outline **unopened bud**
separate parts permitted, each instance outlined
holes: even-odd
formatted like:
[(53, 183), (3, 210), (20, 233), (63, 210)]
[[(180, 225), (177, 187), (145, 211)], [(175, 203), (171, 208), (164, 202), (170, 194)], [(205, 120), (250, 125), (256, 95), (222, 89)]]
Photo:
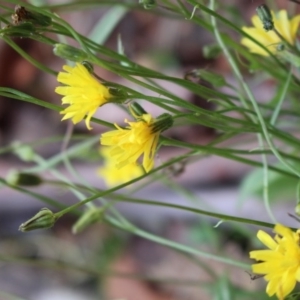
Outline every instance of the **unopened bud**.
[(88, 56), (84, 51), (69, 45), (58, 43), (60, 44), (55, 44), (53, 51), (55, 55), (61, 57), (61, 58), (76, 62), (81, 62), (88, 59)]
[(289, 51), (279, 51), (278, 54), (280, 57), (282, 59), (286, 61), (295, 67), (298, 68), (300, 67), (300, 56), (299, 58), (298, 54), (295, 54)]
[(17, 4), (15, 8), (15, 12), (12, 16), (13, 24), (17, 25), (23, 22), (30, 22), (38, 26), (45, 26), (43, 27), (49, 26), (52, 24), (52, 20), (49, 16), (39, 13), (31, 11), (22, 6), (18, 5)]
[(219, 45), (217, 44), (210, 44), (203, 46), (202, 51), (204, 58), (210, 59), (214, 59), (218, 57), (222, 51)]
[(156, 5), (156, 0), (140, 0), (139, 3), (142, 4), (145, 9), (151, 9), (155, 7)]
[(36, 215), (24, 223), (21, 224), (19, 228), (20, 231), (25, 232), (37, 229), (47, 228), (51, 228), (55, 223), (56, 219), (55, 215), (52, 211), (47, 208), (42, 208)]
[(33, 24), (28, 22), (26, 22), (16, 25), (17, 26), (8, 25), (4, 28), (1, 31), (1, 35), (4, 35), (14, 37), (21, 37), (25, 38), (28, 37), (32, 37), (33, 34), (35, 34), (36, 30)]
[(17, 170), (11, 170), (8, 174), (6, 178), (7, 183), (11, 184), (9, 185), (20, 186), (36, 186), (41, 184), (42, 183), (42, 179), (38, 176), (34, 174), (18, 172)]
[(300, 215), (300, 204), (297, 204), (295, 208), (295, 212), (299, 217)]
[(103, 208), (98, 208), (92, 207), (94, 208), (91, 208), (85, 212), (83, 214), (77, 221), (73, 226), (72, 229), (73, 234), (76, 234), (81, 232), (89, 226), (102, 219), (103, 218), (104, 210)]
[(16, 154), (21, 160), (26, 162), (30, 162), (34, 160), (35, 154), (33, 150), (30, 146), (25, 144), (21, 144), (21, 143), (17, 141), (12, 144), (14, 154)]
[(284, 51), (286, 47), (285, 46), (284, 44), (279, 44), (276, 46), (276, 50), (279, 52), (280, 52)]
[(131, 103), (133, 104), (130, 104), (129, 108), (131, 112), (132, 115), (136, 118), (140, 117), (144, 114), (148, 114), (147, 113), (142, 107), (142, 106), (135, 102)]
[(263, 28), (267, 31), (269, 31), (274, 29), (274, 26), (273, 17), (268, 7), (264, 3), (256, 8), (257, 14), (261, 21), (263, 25)]

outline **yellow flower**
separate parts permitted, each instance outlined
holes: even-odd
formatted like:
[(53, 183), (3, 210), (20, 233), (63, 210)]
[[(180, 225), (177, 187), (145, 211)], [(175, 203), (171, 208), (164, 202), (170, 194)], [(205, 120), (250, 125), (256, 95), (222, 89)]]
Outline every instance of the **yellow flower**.
[(252, 265), (253, 272), (257, 274), (265, 274), (264, 278), (268, 281), (266, 291), (269, 296), (276, 295), (279, 299), (283, 299), (290, 293), (291, 293), (295, 286), (297, 281), (300, 282), (300, 237), (299, 239), (300, 230), (294, 232), (290, 229), (280, 224), (276, 224), (274, 230), (276, 235), (273, 240), (266, 232), (259, 230), (257, 234), (258, 239), (270, 249), (264, 250), (251, 251), (249, 257), (262, 262)]
[(98, 82), (88, 71), (83, 65), (78, 63), (73, 67), (65, 65), (62, 68), (67, 72), (60, 72), (57, 77), (57, 81), (66, 85), (55, 88), (55, 92), (64, 96), (62, 99), (62, 104), (67, 104), (71, 105), (59, 113), (64, 115), (63, 120), (71, 118), (73, 123), (75, 124), (79, 122), (87, 115), (85, 122), (88, 129), (92, 129), (90, 125), (90, 120), (96, 111), (98, 107), (103, 105), (108, 102), (111, 97), (111, 95), (107, 87)]
[[(275, 28), (284, 39), (287, 42), (292, 45), (294, 45), (296, 40), (296, 35), (299, 25), (300, 19), (300, 15), (295, 16), (289, 21), (286, 10), (280, 10), (278, 14), (275, 15), (273, 11), (271, 13), (273, 17), (274, 25)], [(273, 30), (267, 31), (263, 30), (263, 25), (261, 21), (257, 15), (252, 17), (252, 22), (255, 27), (243, 27), (242, 30), (262, 44), (268, 48), (271, 52), (275, 53), (277, 45), (282, 42), (280, 38)], [(246, 38), (242, 38), (241, 43), (248, 48), (252, 52), (264, 56), (269, 56), (269, 53), (257, 44), (251, 40), (245, 37)]]
[(142, 164), (146, 172), (148, 172), (154, 167), (154, 157), (158, 142), (161, 130), (157, 128), (154, 131), (155, 118), (154, 120), (150, 114), (144, 114), (135, 122), (130, 122), (125, 119), (125, 122), (130, 125), (124, 129), (115, 124), (116, 130), (110, 131), (103, 134), (100, 139), (100, 144), (107, 146), (111, 146), (110, 154), (116, 162), (116, 167), (120, 169), (127, 165), (134, 163), (143, 155), (143, 160)]
[(110, 154), (110, 147), (101, 147), (100, 153), (104, 158), (104, 167), (99, 168), (97, 172), (99, 176), (103, 177), (107, 185), (108, 186), (112, 187), (129, 181), (144, 174), (142, 168), (135, 163), (127, 164), (121, 169), (116, 167), (116, 162), (114, 158)]

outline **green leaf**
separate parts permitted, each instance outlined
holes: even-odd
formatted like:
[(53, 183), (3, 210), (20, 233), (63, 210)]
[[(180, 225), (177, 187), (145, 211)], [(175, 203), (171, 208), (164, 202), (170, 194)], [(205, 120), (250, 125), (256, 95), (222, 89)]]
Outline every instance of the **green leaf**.
[(221, 87), (227, 85), (226, 81), (225, 81), (224, 77), (218, 74), (213, 73), (213, 72), (202, 69), (194, 69), (186, 74), (185, 78), (188, 79), (191, 77), (196, 78), (200, 78), (198, 79), (203, 80), (208, 83), (215, 87)]
[[(268, 171), (268, 190), (270, 201), (284, 200), (294, 198), (296, 197), (296, 191), (298, 183), (298, 180), (273, 171)], [(244, 179), (240, 188), (240, 201), (244, 201), (247, 197), (252, 196), (257, 196), (263, 199), (264, 179), (264, 174), (262, 169), (256, 169), (247, 175)]]
[(203, 47), (203, 51), (202, 51), (204, 58), (210, 59), (214, 59), (218, 57), (220, 55), (221, 51), (221, 49), (219, 45), (217, 44), (209, 44), (211, 45), (206, 45)]

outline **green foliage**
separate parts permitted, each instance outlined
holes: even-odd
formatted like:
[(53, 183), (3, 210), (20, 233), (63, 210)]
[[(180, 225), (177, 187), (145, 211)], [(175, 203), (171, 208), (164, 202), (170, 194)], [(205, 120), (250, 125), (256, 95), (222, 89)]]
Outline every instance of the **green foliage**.
[[(167, 158), (163, 156), (151, 171), (120, 185), (103, 189), (98, 187), (91, 178), (81, 175), (75, 166), (75, 162), (95, 165), (95, 170), (100, 165), (99, 144), (99, 130), (79, 136), (70, 129), (65, 136), (57, 136), (25, 143), (15, 142), (0, 148), (0, 155), (12, 154), (25, 164), (10, 181), (0, 177), (1, 186), (13, 189), (54, 207), (57, 211), (41, 210), (37, 215), (21, 225), (24, 231), (55, 226), (55, 221), (69, 214), (76, 215), (78, 222), (74, 232), (88, 232), (90, 225), (100, 220), (100, 226), (107, 228), (110, 234), (101, 242), (94, 261), (97, 268), (107, 270), (114, 259), (125, 247), (124, 241), (114, 230), (119, 230), (168, 247), (186, 256), (214, 279), (209, 284), (200, 282), (213, 299), (267, 299), (265, 293), (247, 291), (232, 283), (229, 274), (215, 272), (207, 261), (212, 260), (236, 267), (239, 273), (250, 268), (248, 253), (243, 253), (245, 259), (225, 256), (222, 250), (223, 231), (219, 230), (223, 222), (250, 237), (254, 235), (249, 225), (272, 228), (274, 224), (215, 211), (209, 204), (204, 210), (198, 194), (189, 186), (198, 184), (197, 177), (192, 184), (183, 184), (176, 177), (188, 172), (191, 166), (210, 156), (216, 156), (253, 167), (252, 171), (240, 180), (240, 201), (251, 201), (252, 196), (259, 197), (269, 214), (275, 201), (281, 203), (299, 198), (300, 167), (299, 162), (299, 88), (300, 82), (299, 65), (300, 50), (298, 41), (294, 44), (281, 40), (275, 52), (271, 52), (271, 47), (261, 43), (259, 36), (250, 36), (242, 27), (250, 26), (236, 6), (228, 6), (225, 1), (203, 1), (196, 0), (124, 1), (67, 1), (52, 5), (47, 2), (29, 1), (13, 9), (21, 1), (9, 0), (0, 4), (0, 39), (46, 76), (56, 76), (60, 70), (53, 70), (51, 66), (64, 65), (69, 62), (83, 63), (88, 66), (92, 78), (107, 87), (114, 104), (110, 103), (113, 111), (118, 104), (132, 122), (135, 116), (130, 114), (129, 103), (139, 101), (140, 109), (136, 116), (151, 114), (154, 107), (160, 112), (152, 125), (153, 132), (168, 130), (160, 135), (157, 148), (162, 151), (171, 149)], [(141, 56), (135, 55), (132, 45), (132, 39), (125, 35), (120, 36), (118, 27), (128, 13), (133, 18), (139, 13), (143, 16), (153, 16), (178, 22), (180, 28), (187, 24), (209, 37), (199, 52), (199, 56), (209, 59), (204, 65), (192, 62), (191, 70), (178, 69), (180, 65), (179, 58), (167, 49), (156, 48), (149, 43)], [(213, 218), (215, 228), (209, 220), (193, 227), (188, 236), (192, 245), (176, 242), (139, 228), (119, 212), (116, 205), (119, 201), (144, 206), (144, 214), (147, 215), (147, 206), (172, 209), (200, 217), (204, 215)], [(28, 185), (24, 188), (16, 175), (27, 175), (31, 184), (34, 176), (46, 185), (54, 186), (71, 193), (76, 200), (71, 205), (45, 195), (43, 191), (31, 191)], [(65, 107), (53, 103), (16, 89), (3, 86), (0, 90), (0, 96), (6, 100), (13, 99), (42, 107), (58, 115)], [(103, 13), (88, 35), (66, 21), (64, 13), (100, 9)], [(41, 62), (40, 58), (23, 49), (19, 40), (31, 39), (39, 45), (43, 44), (57, 63)], [(185, 205), (179, 205), (171, 198), (170, 203), (153, 197), (145, 188), (153, 184), (164, 187), (187, 201)], [(181, 127), (190, 129), (204, 127), (210, 129), (212, 134), (210, 139), (181, 134)], [(61, 150), (48, 157), (39, 156), (38, 146), (50, 146), (58, 142), (62, 144)], [(90, 121), (102, 126), (101, 131), (116, 129), (114, 123), (107, 120), (105, 115), (98, 114), (102, 117), (93, 117)], [(256, 46), (265, 51), (265, 56), (259, 56), (240, 43), (244, 36)], [(272, 29), (272, 16), (264, 11), (261, 17), (267, 30)], [(257, 90), (261, 85), (268, 88), (271, 81), (271, 92), (262, 100)], [(226, 61), (224, 70), (212, 67), (217, 60)], [(197, 249), (197, 244), (208, 244), (217, 251)], [(148, 31), (155, 30), (155, 22), (150, 21)], [(148, 156), (157, 150), (149, 147)], [(188, 99), (200, 99), (205, 105)], [(44, 179), (45, 174), (53, 176), (51, 180)], [(287, 299), (298, 299), (295, 293)], [(101, 275), (92, 269), (91, 274)], [(135, 192), (139, 192), (140, 198), (135, 197)], [(60, 126), (59, 122), (48, 126)], [(117, 127), (121, 132), (124, 124)], [(181, 37), (178, 31), (178, 44)], [(200, 166), (197, 172), (203, 172)], [(272, 9), (277, 9), (274, 3)]]
[[(296, 198), (296, 193), (299, 180), (295, 178), (291, 178), (282, 174), (273, 171), (269, 171), (267, 184), (269, 197), (271, 202), (276, 201), (283, 200), (287, 201)], [(263, 170), (259, 169), (255, 169), (246, 176), (241, 185), (240, 190), (240, 196), (242, 201), (243, 201), (252, 196), (255, 196), (263, 200), (263, 191), (265, 187), (264, 182), (264, 174)]]

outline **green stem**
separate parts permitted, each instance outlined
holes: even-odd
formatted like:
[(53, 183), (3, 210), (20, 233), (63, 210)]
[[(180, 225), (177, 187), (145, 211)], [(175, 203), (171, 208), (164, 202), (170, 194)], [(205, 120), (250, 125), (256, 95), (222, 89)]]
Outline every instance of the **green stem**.
[(54, 75), (58, 75), (56, 74), (58, 73), (53, 70), (40, 63), (34, 59), (9, 38), (7, 36), (3, 35), (2, 36), (1, 38), (18, 53), (27, 60), (33, 65), (39, 69), (45, 72)]
[(143, 274), (129, 273), (111, 270), (102, 270), (98, 268), (97, 269), (88, 267), (84, 267), (60, 261), (53, 260), (49, 259), (34, 259), (36, 260), (21, 257), (17, 257), (4, 255), (0, 255), (0, 261), (3, 263), (14, 263), (18, 264), (27, 265), (31, 267), (53, 269), (51, 270), (63, 271), (67, 270), (76, 271), (88, 274), (94, 276), (113, 277), (153, 282), (164, 284), (175, 284), (191, 286), (198, 286), (206, 283), (202, 283), (197, 279), (164, 278), (159, 278)]
[(262, 221), (244, 218), (227, 215), (203, 210), (191, 207), (184, 206), (175, 204), (149, 200), (141, 199), (114, 194), (114, 197), (116, 197), (116, 201), (126, 202), (146, 205), (150, 205), (166, 207), (177, 209), (185, 211), (188, 211), (196, 214), (203, 215), (219, 219), (220, 220), (242, 223), (254, 225), (261, 227), (274, 228), (274, 224)]
[(130, 226), (124, 227), (124, 224), (119, 222), (112, 218), (108, 216), (104, 219), (111, 225), (116, 227), (124, 231), (124, 230), (141, 237), (159, 244), (166, 246), (170, 248), (181, 252), (190, 254), (217, 261), (240, 268), (246, 269), (250, 269), (250, 265), (245, 263), (239, 262), (236, 260), (211, 254), (207, 252), (196, 250), (190, 247), (174, 242), (152, 234), (139, 229), (132, 225)]
[(270, 123), (273, 127), (274, 126), (278, 117), (280, 112), (281, 112), (282, 105), (286, 95), (288, 88), (290, 84), (292, 72), (292, 68), (290, 68), (290, 71), (288, 75), (287, 79), (279, 97), (279, 100), (275, 108), (271, 118)]
[[(245, 83), (237, 65), (229, 52), (220, 35), (216, 25), (215, 17), (212, 15), (212, 21), (215, 24), (214, 29), (215, 36), (225, 55), (232, 68), (235, 75), (247, 96), (251, 102), (255, 112), (256, 112), (257, 118), (262, 130), (263, 135), (269, 146), (272, 151), (277, 159), (293, 173), (298, 177), (300, 177), (300, 173), (292, 166), (285, 161), (277, 150), (272, 141), (269, 135), (268, 130), (261, 113), (258, 105), (254, 97), (247, 84)], [(210, 0), (211, 7), (214, 7), (215, 0)]]

